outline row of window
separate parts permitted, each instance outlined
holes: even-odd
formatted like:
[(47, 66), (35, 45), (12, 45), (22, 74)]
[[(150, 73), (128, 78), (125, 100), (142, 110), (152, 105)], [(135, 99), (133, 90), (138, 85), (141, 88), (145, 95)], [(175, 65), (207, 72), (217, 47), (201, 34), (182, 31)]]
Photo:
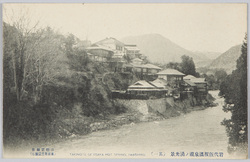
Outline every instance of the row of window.
[(123, 51), (123, 47), (121, 46), (116, 46), (116, 50)]
[(126, 53), (129, 54), (138, 54), (139, 52), (140, 51), (135, 51), (127, 50)]

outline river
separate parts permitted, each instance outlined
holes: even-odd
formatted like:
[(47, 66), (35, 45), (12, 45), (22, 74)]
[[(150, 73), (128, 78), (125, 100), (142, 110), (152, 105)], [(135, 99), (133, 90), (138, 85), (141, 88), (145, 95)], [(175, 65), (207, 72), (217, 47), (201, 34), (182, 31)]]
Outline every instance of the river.
[[(61, 156), (68, 156), (72, 158), (91, 158), (95, 157), (104, 158), (104, 156), (109, 156), (108, 153), (114, 157), (123, 158), (128, 156), (134, 156), (141, 158), (149, 157), (154, 158), (161, 158), (161, 156), (169, 158), (180, 158), (175, 156), (171, 156), (171, 152), (179, 154), (175, 152), (185, 152), (186, 157), (190, 155), (191, 152), (209, 152), (216, 153), (223, 152), (223, 158), (227, 158), (229, 156), (227, 152), (228, 140), (226, 133), (225, 127), (220, 124), (224, 118), (230, 118), (231, 113), (226, 113), (222, 110), (224, 99), (219, 97), (218, 96), (218, 91), (211, 91), (210, 94), (212, 94), (216, 99), (217, 106), (208, 108), (204, 110), (195, 111), (175, 117), (161, 121), (139, 123), (135, 124), (125, 125), (118, 129), (94, 132), (88, 135), (68, 140), (54, 145), (55, 152)], [(132, 153), (138, 154), (138, 156), (134, 154), (132, 155)]]

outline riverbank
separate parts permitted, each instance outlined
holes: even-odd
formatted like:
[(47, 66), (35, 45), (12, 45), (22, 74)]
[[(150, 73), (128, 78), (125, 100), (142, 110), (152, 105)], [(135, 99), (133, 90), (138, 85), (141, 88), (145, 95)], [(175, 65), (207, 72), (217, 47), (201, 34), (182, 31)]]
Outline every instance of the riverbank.
[[(73, 110), (70, 112), (65, 112), (65, 114), (58, 114), (64, 117), (66, 113), (70, 113), (69, 117), (65, 118), (60, 121), (55, 121), (55, 131), (57, 131), (58, 137), (52, 139), (48, 137), (51, 140), (43, 139), (31, 141), (24, 141), (18, 145), (20, 148), (17, 147), (17, 145), (14, 146), (17, 152), (25, 146), (25, 147), (30, 149), (35, 146), (40, 146), (38, 147), (49, 145), (63, 141), (66, 139), (72, 139), (95, 132), (103, 130), (108, 130), (117, 129), (124, 125), (134, 125), (143, 122), (158, 121), (175, 117), (188, 113), (195, 111), (203, 110), (210, 106), (214, 106), (214, 99), (210, 94), (200, 103), (196, 102), (194, 98), (190, 97), (182, 101), (178, 100), (174, 101), (175, 100), (171, 97), (159, 99), (141, 100), (125, 100), (117, 99), (113, 101), (117, 106), (124, 108), (125, 112), (120, 114), (113, 115), (109, 115), (105, 117), (101, 118), (87, 117), (82, 115), (81, 105), (75, 103)], [(10, 146), (5, 149), (13, 151), (13, 147)]]
[[(189, 113), (182, 113), (178, 116), (170, 118), (166, 120), (162, 120), (151, 122), (147, 122), (129, 123), (102, 131), (97, 130), (87, 134), (88, 135), (79, 135), (74, 137), (70, 137), (51, 144), (47, 144), (46, 146), (54, 149), (56, 154), (55, 158), (61, 157), (62, 158), (99, 158), (101, 157), (93, 154), (90, 156), (85, 156), (85, 153), (96, 153), (105, 154), (110, 153), (114, 156), (105, 156), (104, 158), (132, 158), (130, 157), (121, 155), (128, 155), (132, 153), (144, 153), (145, 155), (136, 158), (181, 158), (183, 157), (172, 157), (170, 152), (179, 152), (180, 150), (189, 154), (183, 158), (215, 158), (220, 159), (231, 158), (235, 158), (237, 157), (232, 157), (227, 153), (228, 139), (226, 132), (225, 127), (221, 125), (221, 121), (226, 118), (230, 118), (230, 114), (223, 111), (222, 107), (224, 103), (224, 99), (217, 96), (214, 102), (218, 105), (214, 107), (208, 107), (203, 110), (198, 108), (198, 106), (194, 107), (196, 109)], [(214, 153), (219, 152), (223, 153), (223, 157), (195, 157), (189, 156), (190, 152), (210, 152)], [(20, 157), (27, 155), (28, 157), (32, 147), (39, 148), (44, 146), (39, 144), (23, 148)], [(159, 156), (151, 155), (152, 151), (164, 152), (166, 156)], [(213, 97), (219, 93), (213, 92)], [(25, 148), (30, 149), (25, 152)], [(113, 155), (117, 153), (117, 157)], [(75, 155), (83, 155), (81, 156), (73, 156)], [(122, 120), (121, 115), (119, 120)], [(123, 119), (124, 123), (127, 120)]]
[[(79, 115), (78, 118), (67, 119), (63, 120), (62, 127), (63, 128), (60, 133), (60, 138), (70, 138), (82, 135), (101, 130), (114, 129), (118, 128), (123, 125), (129, 124), (133, 124), (141, 122), (145, 122), (156, 121), (167, 119), (173, 117), (179, 116), (183, 114), (189, 113), (193, 111), (203, 110), (208, 107), (215, 106), (214, 102), (213, 104), (214, 99), (209, 93), (206, 98), (202, 99), (199, 104), (194, 97), (190, 96), (184, 100), (178, 100), (174, 101), (172, 97), (158, 99), (140, 100), (130, 100), (116, 99), (113, 101), (116, 106), (122, 107), (127, 111), (117, 115), (110, 115), (104, 118), (100, 119), (95, 119), (91, 117), (87, 117)], [(76, 107), (75, 114), (81, 114), (81, 110)]]

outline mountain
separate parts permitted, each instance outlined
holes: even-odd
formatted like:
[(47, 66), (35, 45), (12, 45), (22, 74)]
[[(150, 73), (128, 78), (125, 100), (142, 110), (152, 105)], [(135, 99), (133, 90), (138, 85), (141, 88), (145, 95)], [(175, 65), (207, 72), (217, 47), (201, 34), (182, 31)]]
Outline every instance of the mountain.
[(221, 68), (225, 70), (226, 70), (227, 73), (231, 73), (235, 68), (236, 70), (236, 61), (239, 57), (241, 54), (241, 48), (242, 44), (231, 47), (229, 50), (228, 50), (222, 54), (214, 60), (213, 59), (212, 63), (207, 67), (211, 69)]
[(215, 52), (209, 52), (203, 51), (205, 52), (197, 51), (193, 52), (197, 55), (203, 55), (203, 56), (208, 58), (212, 60), (211, 61), (215, 59), (223, 53)]
[(136, 44), (140, 49), (142, 54), (146, 55), (149, 59), (150, 61), (155, 62), (161, 63), (176, 62), (180, 62), (181, 60), (181, 56), (183, 55), (187, 55), (193, 58), (194, 62), (196, 63), (201, 62), (205, 62), (210, 60), (209, 58), (202, 54), (189, 51), (174, 43), (170, 40), (166, 38), (159, 34), (148, 34), (144, 35), (134, 36), (125, 37), (120, 40), (126, 44)]

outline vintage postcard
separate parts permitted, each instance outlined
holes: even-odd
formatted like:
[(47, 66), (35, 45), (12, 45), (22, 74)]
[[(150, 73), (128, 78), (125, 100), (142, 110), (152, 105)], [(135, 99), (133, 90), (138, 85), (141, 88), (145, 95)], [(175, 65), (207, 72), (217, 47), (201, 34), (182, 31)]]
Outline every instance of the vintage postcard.
[(173, 3), (99, 3), (57, 3), (5, 3), (2, 8), (3, 20), (2, 24), (3, 34), (3, 158), (110, 158), (193, 159), (248, 159), (247, 90), (247, 3), (193, 3), (189, 4)]

